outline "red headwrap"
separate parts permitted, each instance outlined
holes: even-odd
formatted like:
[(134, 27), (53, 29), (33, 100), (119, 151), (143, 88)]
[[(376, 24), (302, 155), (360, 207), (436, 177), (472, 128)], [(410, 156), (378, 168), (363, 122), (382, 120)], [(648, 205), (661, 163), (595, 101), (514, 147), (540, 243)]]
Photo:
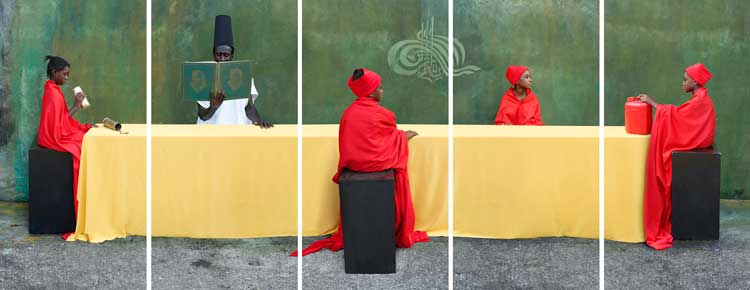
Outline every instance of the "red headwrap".
[(353, 74), (348, 81), (348, 85), (354, 94), (359, 97), (366, 97), (370, 95), (381, 83), (381, 77), (376, 73), (365, 68), (361, 68), (364, 74), (359, 78), (357, 80), (353, 80)]
[(523, 66), (509, 66), (506, 71), (506, 77), (509, 82), (513, 85), (515, 85), (521, 77), (522, 76), (524, 72), (528, 70), (528, 68)]
[(685, 69), (686, 73), (694, 80), (702, 86), (703, 86), (711, 79), (712, 75), (706, 68), (703, 64), (699, 63), (690, 66)]

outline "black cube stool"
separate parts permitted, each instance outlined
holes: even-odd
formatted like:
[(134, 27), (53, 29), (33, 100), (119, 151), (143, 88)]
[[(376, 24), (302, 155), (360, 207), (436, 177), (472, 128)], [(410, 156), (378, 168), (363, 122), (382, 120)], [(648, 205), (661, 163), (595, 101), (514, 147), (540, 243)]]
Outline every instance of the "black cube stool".
[(340, 200), (344, 241), (345, 272), (351, 274), (383, 274), (396, 272), (396, 255), (395, 234), (394, 177), (393, 170), (366, 173), (344, 170), (339, 180)]
[(75, 231), (76, 221), (73, 197), (73, 179), (72, 156), (68, 153), (43, 148), (35, 145), (28, 150), (29, 168), (29, 234), (61, 234)]
[(671, 194), (672, 206), (671, 220), (673, 237), (677, 240), (719, 240), (719, 210), (720, 188), (720, 163), (721, 153), (711, 148), (688, 151), (675, 151), (672, 155), (672, 190)]

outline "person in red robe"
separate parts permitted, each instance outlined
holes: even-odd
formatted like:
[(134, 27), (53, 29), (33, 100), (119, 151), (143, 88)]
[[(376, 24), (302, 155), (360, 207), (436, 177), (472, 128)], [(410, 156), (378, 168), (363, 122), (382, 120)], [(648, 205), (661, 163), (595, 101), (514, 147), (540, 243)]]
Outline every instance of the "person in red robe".
[(646, 185), (644, 201), (644, 226), (647, 245), (657, 250), (663, 250), (671, 247), (673, 240), (671, 233), (671, 196), (672, 174), (672, 152), (711, 147), (714, 143), (715, 127), (715, 113), (712, 101), (705, 86), (711, 77), (711, 73), (707, 70), (703, 64), (697, 63), (686, 68), (682, 85), (685, 93), (692, 93), (692, 97), (686, 102), (679, 106), (664, 104), (657, 104), (650, 96), (643, 94), (639, 95), (640, 99), (656, 108), (652, 129), (647, 157), (646, 172)]
[[(76, 93), (74, 104), (68, 109), (60, 86), (63, 86), (69, 77), (70, 65), (65, 59), (55, 56), (46, 56), (45, 59), (48, 63), (47, 70), (47, 75), (49, 79), (45, 84), (38, 130), (38, 146), (53, 150), (70, 153), (73, 158), (73, 186), (74, 204), (76, 216), (78, 207), (77, 195), (78, 173), (82, 142), (84, 135), (93, 125), (87, 124), (82, 124), (71, 117), (82, 107), (82, 103), (86, 96), (83, 92)], [(66, 233), (62, 236), (65, 240), (71, 233)]]
[[(403, 248), (410, 248), (414, 243), (430, 241), (427, 235), (424, 231), (414, 231), (415, 216), (412, 202), (407, 168), (408, 154), (408, 140), (418, 134), (413, 131), (404, 131), (397, 129), (395, 114), (389, 110), (379, 105), (382, 98), (381, 78), (378, 74), (364, 68), (356, 69), (348, 82), (348, 86), (357, 97), (349, 107), (344, 111), (339, 124), (339, 156), (338, 169), (333, 178), (334, 183), (339, 183), (339, 178), (344, 168), (355, 171), (364, 172), (373, 172), (393, 169), (395, 177), (395, 229), (397, 246)], [(302, 251), (303, 256), (326, 248), (332, 251), (337, 251), (344, 247), (342, 228), (339, 221), (338, 230), (328, 238), (314, 242)], [(290, 255), (297, 256), (297, 250)]]
[(496, 125), (543, 125), (539, 103), (537, 97), (531, 89), (532, 81), (529, 69), (523, 66), (509, 66), (506, 72), (506, 77), (512, 86), (504, 93), (494, 121)]

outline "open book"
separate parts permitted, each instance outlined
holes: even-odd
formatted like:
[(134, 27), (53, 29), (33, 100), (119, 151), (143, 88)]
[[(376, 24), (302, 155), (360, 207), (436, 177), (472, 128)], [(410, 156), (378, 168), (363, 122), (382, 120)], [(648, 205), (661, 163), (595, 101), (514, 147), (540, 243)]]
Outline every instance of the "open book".
[(183, 72), (182, 76), (183, 92), (183, 99), (187, 101), (208, 101), (212, 90), (216, 91), (221, 90), (225, 92), (225, 100), (247, 98), (250, 94), (250, 61), (232, 61), (226, 62), (202, 61), (200, 62), (187, 62), (183, 63)]

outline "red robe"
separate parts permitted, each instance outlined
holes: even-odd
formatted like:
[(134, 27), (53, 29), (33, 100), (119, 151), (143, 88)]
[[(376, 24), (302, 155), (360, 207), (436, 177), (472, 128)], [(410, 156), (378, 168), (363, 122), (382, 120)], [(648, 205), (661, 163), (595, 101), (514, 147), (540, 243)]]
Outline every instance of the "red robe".
[(647, 245), (658, 250), (663, 250), (672, 246), (671, 219), (672, 152), (710, 147), (714, 143), (715, 125), (715, 113), (712, 101), (705, 88), (699, 88), (694, 91), (691, 99), (678, 107), (673, 105), (658, 105), (656, 109), (647, 157), (646, 172), (646, 186), (644, 202), (644, 226)]
[[(85, 133), (91, 128), (90, 124), (83, 125), (68, 115), (68, 109), (66, 105), (63, 93), (54, 81), (50, 80), (45, 83), (40, 120), (38, 130), (38, 145), (45, 148), (70, 153), (73, 157), (73, 188), (75, 212), (77, 217), (78, 202), (77, 197), (78, 172), (82, 141)], [(62, 237), (67, 238), (68, 233)]]
[(531, 89), (526, 90), (527, 95), (522, 101), (517, 97), (513, 88), (511, 88), (503, 95), (495, 120), (495, 125), (502, 125), (508, 124), (515, 125), (543, 125), (538, 99)]
[[(332, 180), (337, 184), (343, 168), (347, 168), (354, 171), (367, 172), (381, 171), (393, 168), (395, 175), (395, 229), (397, 246), (403, 248), (410, 248), (414, 243), (430, 241), (427, 235), (424, 231), (414, 231), (415, 218), (411, 196), (407, 169), (408, 155), (408, 140), (405, 132), (397, 129), (395, 114), (387, 109), (381, 106), (373, 99), (369, 97), (358, 97), (344, 113), (340, 121), (339, 130), (339, 157), (338, 170)], [(316, 241), (302, 251), (302, 256), (327, 248), (332, 251), (337, 251), (344, 247), (341, 223), (339, 223), (338, 230), (327, 239)], [(291, 256), (297, 256), (296, 250)]]

